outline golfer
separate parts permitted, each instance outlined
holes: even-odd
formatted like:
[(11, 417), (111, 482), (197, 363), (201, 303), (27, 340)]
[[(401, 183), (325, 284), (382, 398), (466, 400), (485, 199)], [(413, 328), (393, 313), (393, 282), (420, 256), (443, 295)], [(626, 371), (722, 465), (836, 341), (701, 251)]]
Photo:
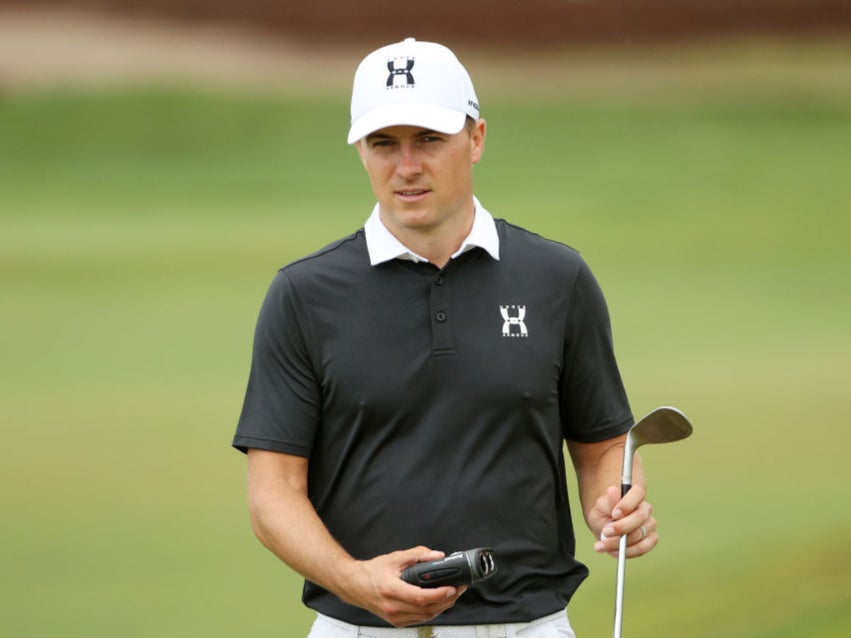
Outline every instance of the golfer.
[[(595, 538), (595, 550), (616, 555), (619, 535), (627, 535), (629, 558), (647, 553), (658, 541), (639, 458), (633, 469), (633, 488), (621, 499), (619, 488), (624, 439), (634, 420), (614, 357), (607, 304), (590, 270), (576, 251), (492, 216), (473, 194), (473, 172), (485, 148), (486, 128), (469, 74), (449, 48), (409, 38), (369, 54), (354, 76), (349, 143), (355, 146), (378, 203), (360, 230), (279, 270), (259, 312), (247, 390), (233, 445), (247, 454), (249, 509), (259, 541), (304, 578), (303, 603), (318, 613), (309, 637), (513, 637), (573, 636), (565, 608), (589, 570), (576, 559), (563, 450), (566, 441), (586, 522)], [(492, 547), (498, 567), (497, 574), (472, 586), (419, 588), (399, 578), (405, 567), (476, 547)]]

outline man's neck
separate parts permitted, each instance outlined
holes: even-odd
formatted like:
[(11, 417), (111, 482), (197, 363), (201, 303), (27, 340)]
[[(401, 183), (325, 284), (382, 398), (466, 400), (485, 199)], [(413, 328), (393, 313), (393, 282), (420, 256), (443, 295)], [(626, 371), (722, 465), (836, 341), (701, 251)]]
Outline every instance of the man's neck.
[(451, 258), (461, 247), (465, 239), (471, 232), (475, 216), (475, 205), (471, 200), (467, 213), (460, 213), (449, 218), (439, 225), (431, 227), (408, 227), (392, 223), (390, 217), (379, 213), (386, 228), (406, 247), (414, 253), (424, 258), (441, 269), (446, 266)]

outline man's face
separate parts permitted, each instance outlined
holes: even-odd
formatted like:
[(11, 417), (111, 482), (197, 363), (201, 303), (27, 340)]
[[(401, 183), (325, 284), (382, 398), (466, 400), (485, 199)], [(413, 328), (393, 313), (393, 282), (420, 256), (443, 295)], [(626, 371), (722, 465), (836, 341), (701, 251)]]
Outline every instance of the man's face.
[(359, 154), (369, 176), (383, 222), (395, 234), (400, 237), (412, 232), (431, 232), (458, 224), (462, 220), (472, 220), (473, 167), (480, 159), (484, 148), (485, 123), (480, 119), (472, 128), (466, 127), (458, 134), (450, 135), (412, 126), (393, 126), (376, 131), (357, 143)]

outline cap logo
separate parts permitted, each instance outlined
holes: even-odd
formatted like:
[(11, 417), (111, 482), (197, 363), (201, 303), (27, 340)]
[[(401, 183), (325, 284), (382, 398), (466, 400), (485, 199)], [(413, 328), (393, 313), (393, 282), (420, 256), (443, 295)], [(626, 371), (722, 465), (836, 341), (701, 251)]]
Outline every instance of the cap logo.
[[(399, 58), (387, 60), (387, 66), (390, 73), (387, 79), (386, 88), (407, 88), (415, 86), (415, 80), (411, 72), (414, 66), (414, 58)], [(397, 78), (405, 77), (405, 84), (401, 84), (397, 82)], [(404, 62), (405, 66), (401, 68), (397, 68), (397, 62)]]

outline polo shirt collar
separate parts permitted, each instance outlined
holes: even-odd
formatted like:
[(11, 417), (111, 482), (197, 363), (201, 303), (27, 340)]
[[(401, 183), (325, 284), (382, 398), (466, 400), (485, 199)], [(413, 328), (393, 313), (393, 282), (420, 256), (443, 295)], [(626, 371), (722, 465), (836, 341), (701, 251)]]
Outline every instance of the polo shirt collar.
[[(427, 262), (427, 259), (414, 253), (389, 231), (380, 218), (378, 205), (377, 203), (364, 226), (365, 237), (371, 265), (377, 265), (395, 259), (407, 260), (417, 262)], [(480, 203), (474, 196), (475, 211), (473, 224), (470, 232), (461, 245), (458, 251), (451, 256), (453, 259), (475, 247), (480, 247), (489, 253), (493, 259), (499, 260), (499, 238), (493, 217)]]

